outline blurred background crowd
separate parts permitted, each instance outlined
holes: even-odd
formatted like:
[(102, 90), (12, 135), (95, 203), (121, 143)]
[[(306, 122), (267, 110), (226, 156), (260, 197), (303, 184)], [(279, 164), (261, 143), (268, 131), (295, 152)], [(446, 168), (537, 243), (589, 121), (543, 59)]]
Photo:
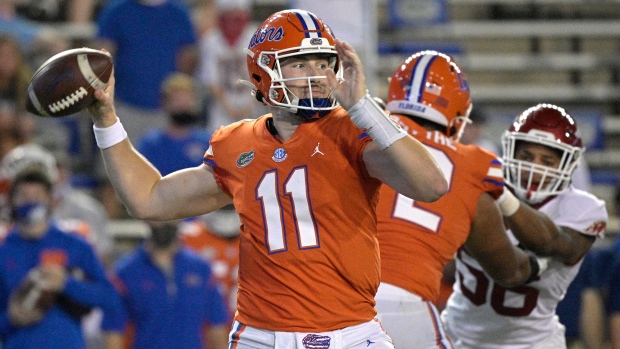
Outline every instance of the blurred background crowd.
[[(258, 24), (275, 11), (287, 8), (302, 8), (313, 12), (331, 24), (336, 36), (354, 44), (363, 60), (373, 95), (385, 97), (388, 77), (395, 64), (416, 51), (431, 48), (451, 55), (468, 74), (474, 106), (470, 124), (461, 141), (499, 152), (499, 130), (521, 110), (534, 103), (544, 102), (561, 104), (576, 118), (587, 146), (586, 157), (573, 184), (606, 200), (611, 220), (606, 238), (598, 241), (558, 310), (572, 348), (612, 348), (609, 342), (610, 322), (620, 324), (620, 316), (607, 310), (615, 288), (620, 282), (620, 243), (617, 238), (620, 213), (620, 142), (620, 1), (595, 0), (125, 0), (0, 0), (0, 187), (3, 203), (6, 207), (6, 189), (17, 167), (29, 162), (44, 164), (54, 183), (54, 218), (86, 237), (108, 270), (160, 230), (151, 223), (132, 220), (108, 183), (93, 136), (91, 119), (83, 113), (59, 119), (35, 117), (24, 110), (27, 86), (35, 70), (52, 55), (76, 47), (104, 48), (113, 54), (115, 64), (117, 111), (134, 145), (164, 174), (201, 164), (211, 133), (222, 125), (264, 114), (267, 110), (251, 96), (249, 88), (238, 80), (248, 80), (245, 48)], [(208, 215), (174, 223), (179, 243), (200, 255), (209, 265), (224, 296), (228, 314), (234, 313), (239, 220), (231, 206)], [(101, 314), (95, 310), (81, 319), (90, 348), (102, 348)], [(7, 216), (0, 233), (3, 237), (8, 230)]]

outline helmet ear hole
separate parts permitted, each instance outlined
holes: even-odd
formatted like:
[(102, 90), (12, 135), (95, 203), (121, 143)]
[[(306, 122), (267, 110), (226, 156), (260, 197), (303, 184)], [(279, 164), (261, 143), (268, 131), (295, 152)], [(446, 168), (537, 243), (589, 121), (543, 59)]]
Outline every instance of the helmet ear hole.
[(252, 74), (252, 78), (258, 82), (259, 84), (261, 80), (261, 76), (257, 74)]
[(259, 102), (263, 103), (264, 101), (264, 97), (261, 91), (259, 90), (255, 90), (255, 97)]

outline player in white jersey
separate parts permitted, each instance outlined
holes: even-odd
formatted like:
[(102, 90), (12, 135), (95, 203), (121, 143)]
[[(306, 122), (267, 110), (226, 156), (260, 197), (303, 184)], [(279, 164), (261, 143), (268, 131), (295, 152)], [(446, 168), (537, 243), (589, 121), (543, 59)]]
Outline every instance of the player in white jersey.
[(548, 259), (548, 267), (537, 279), (525, 285), (511, 288), (505, 288), (493, 282), (476, 261), (462, 248), (456, 255), (456, 280), (446, 308), (442, 314), (449, 334), (458, 349), (566, 349), (564, 328), (554, 311), (577, 273), (585, 255), (597, 236), (603, 236), (608, 218), (604, 202), (592, 195), (571, 186), (570, 178), (584, 151), (574, 120), (562, 108), (547, 104), (540, 104), (528, 109), (518, 116), (502, 137), (505, 182), (509, 187), (497, 201), (509, 227), (508, 235), (515, 244)]

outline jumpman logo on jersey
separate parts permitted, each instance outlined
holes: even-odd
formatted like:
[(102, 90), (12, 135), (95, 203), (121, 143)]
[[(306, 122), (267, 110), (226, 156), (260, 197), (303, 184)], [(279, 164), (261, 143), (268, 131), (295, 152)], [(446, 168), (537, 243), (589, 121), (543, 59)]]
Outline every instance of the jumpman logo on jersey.
[(366, 341), (367, 343), (367, 347), (371, 345), (369, 344), (373, 344), (376, 342), (373, 342), (367, 339)]
[(324, 153), (319, 150), (320, 142), (318, 142), (317, 146), (315, 148), (314, 152), (311, 156), (311, 157), (317, 154), (317, 153), (322, 155), (326, 155)]

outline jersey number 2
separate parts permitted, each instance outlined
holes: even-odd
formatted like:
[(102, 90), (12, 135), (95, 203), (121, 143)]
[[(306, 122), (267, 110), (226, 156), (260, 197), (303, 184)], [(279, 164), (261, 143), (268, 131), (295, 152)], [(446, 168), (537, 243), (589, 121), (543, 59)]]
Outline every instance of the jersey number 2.
[[(403, 220), (422, 227), (434, 233), (438, 233), (442, 217), (435, 212), (416, 206), (416, 201), (402, 194), (397, 194), (396, 203), (395, 201), (392, 217), (398, 219)], [(449, 187), (451, 187), (451, 181), (454, 169), (454, 165), (444, 152), (428, 146), (427, 148), (435, 158), (448, 182)]]

